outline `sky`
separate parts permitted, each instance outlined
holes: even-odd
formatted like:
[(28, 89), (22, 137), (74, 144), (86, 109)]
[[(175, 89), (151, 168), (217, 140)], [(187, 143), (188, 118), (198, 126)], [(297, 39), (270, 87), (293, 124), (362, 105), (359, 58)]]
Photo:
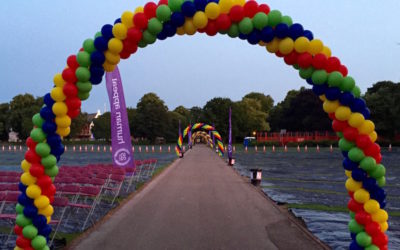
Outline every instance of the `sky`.
[[(207, 101), (215, 97), (226, 97), (238, 102), (245, 94), (253, 91), (271, 95), (276, 102), (282, 101), (289, 90), (308, 85), (298, 75), (297, 71), (285, 64), (282, 59), (268, 53), (264, 47), (250, 45), (245, 41), (221, 35), (210, 37), (204, 34), (197, 34), (193, 36), (176, 36), (141, 49), (127, 60), (122, 60), (119, 66), (122, 78), (127, 106), (134, 107), (143, 95), (149, 92), (155, 92), (171, 110), (180, 105), (190, 108), (194, 106), (203, 107)], [(51, 90), (53, 76), (65, 68), (67, 56), (77, 53), (85, 38), (93, 38), (94, 34), (105, 24), (112, 23), (126, 10), (132, 11), (138, 6), (142, 6), (148, 1), (118, 0), (43, 0), (39, 1), (23, 0), (1, 0), (0, 5), (0, 48), (2, 49), (0, 61), (0, 103), (9, 102), (15, 95), (29, 93), (35, 96), (42, 96)], [(398, 16), (400, 1), (396, 0), (375, 1), (355, 0), (338, 0), (334, 1), (316, 0), (292, 1), (278, 0), (262, 1), (258, 3), (266, 3), (273, 9), (277, 9), (313, 32), (315, 37), (321, 39), (348, 68), (363, 93), (377, 81), (386, 80), (400, 82), (400, 20)], [(82, 104), (82, 110), (89, 113), (110, 108), (104, 80), (101, 84), (93, 87), (90, 98)]]

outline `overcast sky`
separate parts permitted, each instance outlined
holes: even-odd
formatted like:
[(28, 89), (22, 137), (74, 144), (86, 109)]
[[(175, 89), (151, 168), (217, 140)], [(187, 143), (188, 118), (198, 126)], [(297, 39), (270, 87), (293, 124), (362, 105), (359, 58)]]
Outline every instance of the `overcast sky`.
[[(197, 34), (193, 36), (176, 36), (141, 49), (127, 60), (122, 61), (119, 65), (123, 82), (127, 106), (136, 107), (137, 102), (147, 92), (156, 92), (171, 110), (180, 105), (187, 107), (202, 106), (213, 97), (228, 97), (235, 101), (239, 100), (247, 93), (255, 91), (271, 95), (276, 102), (281, 101), (289, 89), (297, 89), (306, 84), (291, 67), (286, 66), (283, 60), (267, 52), (264, 47), (250, 45), (245, 41), (220, 35), (209, 37), (204, 34)], [(36, 96), (41, 96), (50, 91), (54, 74), (62, 71), (69, 55), (76, 53), (85, 39), (90, 38), (105, 24), (112, 23), (126, 10), (132, 10), (148, 1), (138, 0), (79, 0), (43, 0), (39, 1), (23, 0), (1, 0), (0, 5), (0, 45), (1, 50), (0, 69), (0, 103), (9, 101), (17, 94), (30, 93)], [(266, 1), (262, 0), (258, 3), (268, 3), (272, 9), (277, 9), (313, 32), (316, 38), (320, 38), (349, 69), (349, 74), (354, 77), (363, 92), (374, 83), (381, 80), (400, 82), (400, 20), (398, 16), (400, 9), (400, 0), (377, 1), (347, 0), (326, 1), (321, 0), (293, 1), (276, 0)], [(82, 104), (83, 111), (94, 112), (98, 109), (104, 110), (105, 103), (109, 107), (104, 81), (99, 85), (94, 87), (90, 99)]]

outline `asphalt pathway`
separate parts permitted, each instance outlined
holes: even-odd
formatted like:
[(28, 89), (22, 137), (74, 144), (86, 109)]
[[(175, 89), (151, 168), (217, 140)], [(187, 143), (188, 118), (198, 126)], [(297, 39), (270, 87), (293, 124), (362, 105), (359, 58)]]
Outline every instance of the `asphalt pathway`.
[(327, 249), (287, 213), (278, 208), (263, 193), (252, 186), (242, 177), (233, 170), (216, 154), (206, 146), (198, 145), (185, 155), (184, 159), (179, 159), (115, 212), (105, 221), (93, 229), (71, 247), (75, 249), (225, 249)]

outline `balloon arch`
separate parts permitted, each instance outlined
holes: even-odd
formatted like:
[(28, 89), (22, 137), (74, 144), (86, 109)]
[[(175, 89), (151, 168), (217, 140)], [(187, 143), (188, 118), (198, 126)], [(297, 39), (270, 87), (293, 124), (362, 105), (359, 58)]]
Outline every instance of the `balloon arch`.
[(106, 24), (91, 38), (84, 41), (82, 48), (77, 54), (68, 57), (66, 67), (59, 73), (54, 76), (54, 86), (50, 92), (44, 96), (44, 106), (33, 118), (34, 127), (27, 141), (28, 150), (21, 164), (23, 171), (19, 187), (21, 192), (16, 209), (17, 217), (14, 230), (18, 237), (16, 242), (17, 248), (48, 249), (47, 242), (51, 229), (49, 225), (53, 211), (52, 204), (56, 190), (53, 181), (58, 172), (57, 163), (64, 151), (62, 139), (70, 133), (71, 120), (80, 113), (81, 101), (86, 100), (93, 85), (100, 84), (105, 71), (112, 72), (121, 59), (126, 59), (138, 49), (176, 35), (192, 35), (198, 32), (212, 36), (220, 34), (246, 41), (251, 44), (266, 47), (267, 51), (275, 55), (298, 71), (301, 78), (305, 79), (322, 101), (324, 110), (332, 120), (332, 126), (340, 138), (339, 145), (344, 157), (343, 166), (348, 179), (345, 183), (350, 198), (348, 204), (350, 215), (349, 229), (352, 238), (350, 249), (387, 249), (388, 238), (385, 232), (388, 228), (388, 214), (384, 209), (386, 204), (384, 187), (385, 183), (385, 169), (383, 165), (374, 124), (370, 119), (370, 112), (360, 94), (360, 89), (339, 59), (331, 55), (331, 51), (321, 40), (314, 38), (313, 33), (277, 10), (270, 10), (269, 6), (252, 1), (238, 0), (196, 0), (192, 1), (176, 0), (162, 0), (157, 4), (150, 2), (143, 7), (138, 7), (134, 12), (126, 11), (115, 21), (114, 25)]
[(213, 148), (213, 144), (212, 139), (210, 135), (204, 131), (198, 131), (194, 133), (193, 132), (191, 139), (192, 144), (194, 143), (196, 139), (200, 139), (199, 138), (204, 140), (209, 145)]
[(222, 138), (218, 131), (212, 126), (204, 123), (195, 123), (195, 124), (187, 126), (183, 131), (183, 136), (178, 138), (176, 149), (176, 152), (178, 156), (179, 156), (183, 149), (182, 147), (183, 141), (183, 140), (189, 133), (189, 131), (193, 132), (197, 130), (209, 131), (214, 137), (215, 139), (215, 143), (216, 145), (211, 144), (213, 148), (215, 145), (218, 150), (218, 154), (223, 157), (224, 151), (224, 146), (222, 142)]

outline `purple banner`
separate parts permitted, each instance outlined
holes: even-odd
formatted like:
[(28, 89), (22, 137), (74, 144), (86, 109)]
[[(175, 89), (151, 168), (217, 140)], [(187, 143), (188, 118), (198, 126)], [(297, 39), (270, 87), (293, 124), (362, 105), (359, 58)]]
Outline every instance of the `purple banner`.
[(231, 114), (231, 108), (230, 106), (229, 113), (229, 129), (228, 146), (228, 158), (231, 159), (232, 157), (233, 150), (232, 149), (232, 131)]
[(118, 67), (116, 67), (114, 71), (110, 73), (108, 71), (106, 74), (106, 86), (109, 98), (111, 109), (111, 119), (112, 153), (113, 160), (114, 166), (125, 167), (135, 167), (134, 156), (132, 151), (132, 147), (131, 138), (128, 119), (125, 101), (124, 96), (122, 83)]
[(191, 124), (189, 124), (190, 128), (188, 132), (188, 143), (189, 147), (192, 145), (191, 138), (192, 137)]

